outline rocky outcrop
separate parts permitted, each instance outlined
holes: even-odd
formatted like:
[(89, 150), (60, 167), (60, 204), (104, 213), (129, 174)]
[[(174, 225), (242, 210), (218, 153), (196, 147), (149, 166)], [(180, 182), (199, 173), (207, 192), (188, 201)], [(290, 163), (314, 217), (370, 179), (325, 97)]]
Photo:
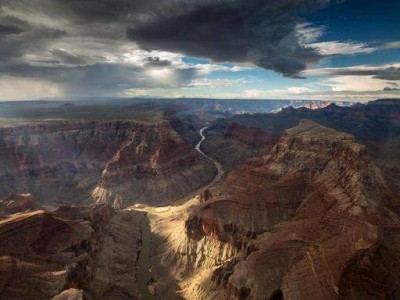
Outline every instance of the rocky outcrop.
[(138, 292), (136, 284), (136, 273), (137, 247), (140, 236), (138, 224), (143, 216), (139, 213), (123, 211), (115, 212), (108, 205), (96, 205), (87, 207), (74, 207), (64, 206), (53, 212), (47, 212), (42, 210), (12, 215), (0, 221), (0, 235), (2, 242), (0, 248), (0, 294), (3, 299), (107, 299), (113, 298), (126, 299), (134, 299), (138, 297)]
[[(347, 276), (346, 268), (350, 267), (361, 252), (381, 246), (380, 231), (387, 226), (397, 224), (398, 218), (385, 207), (391, 196), (381, 173), (373, 163), (364, 146), (355, 143), (351, 135), (336, 132), (309, 121), (302, 121), (300, 125), (287, 131), (279, 142), (264, 159), (263, 164), (255, 170), (274, 174), (279, 180), (294, 173), (308, 178), (307, 190), (292, 217), (283, 222), (279, 222), (268, 231), (258, 236), (256, 245), (259, 250), (250, 254), (246, 259), (236, 265), (234, 273), (224, 283), (226, 294), (234, 298), (243, 298), (262, 299), (266, 295), (274, 299), (278, 293), (285, 299), (361, 299), (353, 296), (362, 291), (354, 287), (361, 280), (353, 277), (353, 283), (345, 281), (352, 286), (351, 291), (344, 292), (339, 286), (343, 276)], [(369, 288), (370, 295), (387, 292), (378, 283)], [(381, 277), (391, 269), (382, 267)]]
[[(191, 260), (174, 246), (172, 235), (167, 238), (167, 248), (177, 255), (175, 265), (184, 264), (188, 273), (183, 268), (176, 278), (185, 299), (211, 299), (382, 299), (398, 293), (400, 279), (396, 270), (400, 249), (397, 245), (400, 224), (398, 216), (391, 208), (396, 199), (386, 183), (384, 177), (369, 155), (365, 146), (356, 143), (352, 135), (335, 131), (308, 120), (302, 120), (298, 126), (288, 129), (267, 155), (249, 160), (242, 166), (230, 173), (225, 181), (210, 190), (188, 209), (180, 224), (185, 229), (186, 246), (207, 242)], [(207, 248), (211, 258), (221, 252), (209, 246), (214, 244), (227, 245), (233, 250), (223, 260), (209, 260), (206, 268), (192, 263), (201, 258)], [(198, 276), (193, 276), (192, 269), (186, 265), (194, 267)]]
[(13, 127), (0, 128), (0, 162), (2, 166), (0, 173), (0, 196), (13, 192), (22, 193), (31, 193), (46, 203), (82, 203), (92, 201), (109, 203), (117, 207), (125, 206), (138, 202), (160, 204), (176, 200), (212, 180), (215, 171), (212, 164), (194, 151), (172, 127), (168, 119), (162, 119), (154, 122), (136, 121), (94, 121), (76, 122), (58, 121)]
[(0, 214), (4, 214), (5, 215), (37, 209), (38, 208), (37, 201), (32, 195), (33, 194), (16, 194), (12, 193), (7, 196), (4, 199), (0, 200)]

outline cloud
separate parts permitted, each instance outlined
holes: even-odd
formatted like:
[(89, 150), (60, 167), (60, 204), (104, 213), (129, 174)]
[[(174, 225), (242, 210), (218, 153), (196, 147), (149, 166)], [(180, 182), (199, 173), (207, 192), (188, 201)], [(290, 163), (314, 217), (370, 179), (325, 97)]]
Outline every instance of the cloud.
[(338, 55), (346, 55), (365, 54), (369, 54), (376, 51), (376, 48), (370, 47), (365, 43), (351, 42), (330, 41), (326, 41), (328, 42), (324, 42), (314, 43), (308, 44), (308, 46), (317, 50), (320, 54), (325, 56)]
[(87, 64), (87, 58), (74, 54), (62, 49), (52, 49), (49, 51), (53, 56), (55, 60), (56, 61), (62, 63), (73, 65), (82, 65)]
[(221, 78), (217, 79), (199, 78), (200, 79), (195, 79), (191, 81), (188, 85), (188, 87), (205, 87), (209, 88), (226, 87), (232, 87), (245, 84), (249, 82), (245, 78), (231, 79)]
[(323, 56), (344, 55), (370, 54), (379, 51), (400, 49), (400, 41), (380, 42), (375, 41), (371, 43), (352, 41), (341, 41), (337, 40), (331, 41), (319, 41), (323, 36), (327, 29), (325, 26), (315, 26), (310, 23), (303, 23), (297, 25), (296, 31), (302, 45), (313, 49)]
[(303, 72), (305, 76), (342, 76), (371, 76), (376, 79), (387, 80), (400, 80), (400, 63), (393, 63), (395, 64), (377, 65), (361, 65), (349, 67), (335, 68), (326, 68), (310, 69)]
[(301, 23), (296, 26), (296, 33), (299, 38), (300, 43), (304, 46), (307, 46), (312, 43), (317, 41), (322, 37), (326, 30), (326, 26), (319, 26), (317, 27), (310, 23)]
[(302, 94), (312, 92), (312, 89), (305, 87), (290, 87), (287, 90), (289, 95), (290, 94)]
[[(308, 74), (304, 71), (327, 55), (365, 53), (379, 48), (389, 50), (399, 48), (399, 42), (394, 41), (371, 45), (348, 41), (319, 42), (328, 28), (305, 22), (305, 18), (311, 13), (330, 4), (330, 0), (118, 0), (17, 0), (0, 0), (0, 75), (6, 83), (21, 87), (22, 82), (34, 85), (37, 96), (42, 90), (43, 96), (52, 95), (76, 96), (87, 95), (119, 95), (136, 90), (172, 90), (181, 88), (194, 89), (231, 86), (245, 84), (243, 79), (206, 79), (212, 72), (243, 72), (257, 67), (275, 71), (288, 77), (301, 78)], [(376, 79), (397, 81), (399, 77), (399, 66), (393, 66), (383, 70), (363, 70)], [(206, 59), (201, 63), (190, 63), (184, 58), (189, 55)], [(56, 93), (38, 87), (48, 83)]]
[(215, 62), (251, 63), (259, 67), (273, 70), (289, 77), (298, 77), (298, 73), (317, 61), (321, 57), (313, 48), (303, 46), (297, 33), (301, 20), (296, 14), (301, 11), (305, 12), (312, 7), (316, 9), (329, 1), (307, 0), (291, 0), (271, 1), (255, 0), (251, 1), (243, 0), (227, 0), (225, 1), (193, 1), (186, 5), (182, 5), (181, 1), (171, 1), (162, 11), (156, 10), (147, 15), (144, 21), (137, 22), (128, 29), (128, 37), (143, 49), (160, 50), (182, 53), (192, 56), (209, 58)]
[(388, 83), (376, 78), (372, 76), (357, 76), (351, 75), (353, 76), (340, 76), (327, 79), (321, 82), (321, 85), (329, 86), (334, 92), (350, 91), (359, 92), (377, 91), (381, 91), (388, 87)]
[(400, 41), (395, 41), (383, 43), (363, 43), (352, 41), (336, 41), (314, 42), (309, 42), (314, 40), (322, 35), (323, 29), (319, 28), (307, 28), (299, 31), (300, 35), (303, 39), (304, 46), (309, 47), (314, 49), (323, 56), (342, 55), (370, 54), (379, 51), (400, 49)]
[(381, 44), (380, 48), (384, 50), (391, 50), (400, 49), (400, 41), (390, 41), (392, 42), (388, 42)]

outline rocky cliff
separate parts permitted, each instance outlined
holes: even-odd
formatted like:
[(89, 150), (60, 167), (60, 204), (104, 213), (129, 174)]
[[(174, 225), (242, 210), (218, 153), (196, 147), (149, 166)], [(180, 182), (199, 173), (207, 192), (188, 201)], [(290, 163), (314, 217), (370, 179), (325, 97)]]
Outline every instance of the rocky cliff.
[[(173, 269), (178, 286), (182, 289), (180, 295), (187, 299), (286, 299), (385, 299), (398, 295), (400, 279), (396, 270), (400, 251), (397, 242), (400, 226), (398, 215), (391, 209), (399, 200), (390, 190), (382, 174), (369, 155), (365, 146), (356, 143), (352, 135), (324, 127), (312, 121), (304, 120), (297, 126), (286, 131), (267, 155), (249, 160), (242, 166), (230, 173), (226, 180), (209, 191), (179, 213), (181, 221), (173, 227), (182, 227), (185, 238), (165, 234), (164, 248), (177, 261), (174, 265), (184, 265), (179, 270)], [(160, 220), (157, 225), (162, 236), (166, 233)], [(198, 260), (208, 262), (196, 264)], [(193, 277), (193, 267), (196, 271)]]
[(12, 192), (31, 193), (43, 201), (53, 203), (57, 202), (76, 203), (88, 202), (92, 199), (97, 202), (106, 202), (118, 207), (138, 202), (157, 203), (167, 203), (177, 199), (195, 190), (212, 179), (215, 171), (211, 163), (199, 155), (174, 131), (169, 120), (165, 119), (156, 122), (126, 121), (58, 121), (4, 128), (0, 128), (0, 162), (2, 166), (0, 173), (0, 197)]
[(11, 299), (64, 299), (68, 296), (74, 299), (116, 299), (135, 299), (139, 296), (136, 284), (136, 262), (140, 236), (139, 223), (142, 217), (141, 213), (122, 211), (114, 211), (107, 205), (96, 205), (87, 207), (74, 207), (64, 206), (52, 212), (48, 212), (41, 210), (11, 215), (0, 221), (0, 234), (2, 242), (0, 248), (0, 294), (2, 298)]
[[(243, 144), (243, 139), (227, 134), (232, 128), (243, 127), (242, 131), (258, 128), (264, 132), (264, 136), (272, 142), (266, 142), (268, 151), (285, 130), (295, 126), (303, 119), (310, 119), (324, 126), (352, 134), (358, 143), (365, 145), (378, 167), (383, 171), (385, 179), (394, 190), (399, 189), (400, 185), (397, 179), (400, 175), (400, 153), (399, 149), (400, 129), (400, 101), (395, 99), (389, 100), (382, 99), (364, 104), (358, 104), (351, 107), (343, 107), (332, 104), (324, 108), (315, 110), (304, 108), (295, 109), (291, 107), (284, 108), (280, 112), (272, 114), (247, 114), (237, 115), (227, 119), (221, 119), (214, 123), (208, 131), (208, 139), (204, 144), (204, 149), (209, 155), (218, 159), (230, 170), (241, 164), (247, 159), (261, 155), (266, 152), (256, 144), (252, 143)], [(225, 155), (232, 152), (233, 156)], [(224, 153), (221, 158), (220, 152)]]

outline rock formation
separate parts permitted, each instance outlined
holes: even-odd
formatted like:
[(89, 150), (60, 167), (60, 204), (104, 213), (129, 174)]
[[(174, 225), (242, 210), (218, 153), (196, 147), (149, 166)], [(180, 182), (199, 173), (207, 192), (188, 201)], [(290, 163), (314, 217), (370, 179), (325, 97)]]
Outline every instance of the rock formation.
[(2, 166), (0, 173), (0, 197), (12, 193), (31, 193), (44, 202), (54, 204), (87, 203), (91, 201), (106, 202), (118, 207), (139, 202), (162, 204), (176, 200), (212, 180), (215, 170), (212, 164), (194, 151), (172, 128), (169, 119), (153, 122), (127, 121), (58, 121), (4, 128), (0, 128), (0, 162)]
[[(296, 126), (303, 119), (310, 119), (324, 126), (352, 134), (357, 142), (366, 146), (375, 163), (382, 171), (386, 181), (393, 192), (400, 191), (400, 148), (400, 101), (395, 99), (389, 100), (382, 99), (364, 104), (358, 104), (351, 107), (343, 107), (332, 104), (324, 108), (315, 110), (304, 108), (295, 109), (291, 107), (285, 108), (277, 114), (248, 114), (236, 115), (229, 119), (221, 119), (214, 123), (207, 132), (208, 138), (203, 145), (203, 149), (207, 154), (220, 160), (226, 168), (230, 170), (240, 165), (246, 160), (266, 153), (283, 133), (287, 129)], [(256, 145), (248, 143), (243, 148), (241, 140), (227, 135), (231, 128), (240, 126), (246, 130), (257, 128), (263, 131), (266, 138), (270, 140), (264, 150)], [(227, 155), (233, 152), (233, 156)]]
[(138, 297), (138, 292), (136, 284), (136, 263), (140, 234), (138, 225), (142, 217), (140, 213), (124, 211), (115, 211), (107, 205), (96, 205), (87, 207), (75, 207), (63, 206), (53, 212), (48, 212), (41, 210), (11, 215), (0, 221), (0, 235), (2, 242), (0, 248), (0, 296), (5, 299), (84, 299), (134, 299)]
[(133, 202), (153, 204), (164, 204), (183, 197), (191, 191), (199, 188), (212, 178), (215, 171), (210, 162), (201, 157), (174, 131), (163, 123), (148, 131), (135, 133), (128, 142), (124, 144), (108, 162), (102, 174), (100, 182), (93, 192), (93, 198), (100, 202), (107, 202), (118, 208), (125, 207)]
[[(9, 299), (140, 299), (139, 289), (146, 288), (147, 279), (137, 282), (141, 237), (150, 253), (150, 259), (144, 258), (146, 275), (151, 264), (151, 289), (162, 299), (268, 299), (272, 300), (287, 299), (400, 299), (400, 118), (400, 106), (395, 101), (382, 100), (368, 104), (345, 108), (332, 105), (319, 110), (286, 108), (276, 114), (246, 114), (218, 121), (207, 130), (202, 150), (220, 161), (227, 172), (215, 185), (210, 184), (216, 171), (211, 161), (194, 151), (193, 147), (199, 139), (194, 134), (200, 123), (195, 125), (183, 122), (172, 113), (156, 121), (133, 120), (87, 121), (56, 121), (0, 128), (0, 198), (0, 296)], [(143, 234), (143, 211), (149, 215), (151, 233)], [(75, 203), (98, 202), (90, 206), (59, 206), (61, 202)], [(201, 188), (198, 196), (189, 199), (193, 192)]]
[[(356, 143), (352, 135), (335, 131), (305, 119), (297, 126), (286, 131), (267, 155), (249, 160), (242, 166), (230, 173), (226, 180), (209, 191), (190, 206), (182, 207), (180, 212), (158, 219), (153, 229), (163, 237), (165, 242), (159, 241), (164, 253), (158, 256), (173, 258), (171, 265), (165, 261), (156, 267), (162, 269), (167, 265), (181, 290), (179, 294), (187, 299), (287, 299), (387, 299), (400, 292), (398, 267), (400, 250), (397, 241), (400, 227), (399, 216), (391, 208), (400, 200), (390, 190), (381, 172), (376, 166), (363, 145)], [(159, 290), (164, 290), (172, 284), (159, 275)], [(174, 222), (174, 231), (170, 232), (163, 222)]]
[(7, 196), (4, 199), (0, 200), (0, 214), (4, 214), (5, 215), (37, 209), (38, 208), (37, 201), (32, 195), (33, 194), (16, 194), (12, 193)]

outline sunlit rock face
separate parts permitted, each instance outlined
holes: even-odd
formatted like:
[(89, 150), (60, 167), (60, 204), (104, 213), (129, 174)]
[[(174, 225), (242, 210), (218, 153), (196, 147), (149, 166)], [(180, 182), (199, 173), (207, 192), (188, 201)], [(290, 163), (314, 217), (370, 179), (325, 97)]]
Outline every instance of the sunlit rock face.
[[(400, 250), (397, 244), (400, 226), (398, 216), (390, 209), (397, 201), (364, 146), (355, 142), (352, 135), (324, 127), (312, 121), (302, 120), (299, 125), (286, 131), (267, 155), (250, 160), (229, 174), (226, 180), (203, 195), (199, 203), (189, 209), (184, 223), (188, 244), (208, 241), (209, 245), (217, 243), (229, 245), (233, 250), (224, 260), (216, 261), (213, 268), (207, 272), (203, 268), (203, 278), (194, 278), (188, 272), (183, 293), (188, 300), (195, 295), (200, 299), (381, 299), (399, 292), (397, 267)], [(206, 256), (211, 257), (218, 254), (214, 253)]]
[(54, 203), (61, 202), (72, 203), (93, 202), (106, 202), (117, 207), (125, 206), (139, 201), (159, 204), (178, 199), (211, 180), (215, 171), (211, 163), (200, 156), (176, 133), (167, 119), (156, 122), (122, 121), (48, 122), (40, 124), (4, 128), (0, 128), (0, 160), (2, 167), (0, 171), (0, 195), (4, 196), (11, 192), (30, 193), (44, 202)]
[(2, 219), (0, 223), (0, 235), (2, 242), (0, 248), (0, 275), (1, 297), (7, 299), (64, 299), (135, 299), (139, 296), (136, 284), (136, 265), (138, 249), (138, 242), (140, 238), (139, 223), (143, 216), (138, 212), (114, 211), (109, 205), (94, 205), (85, 207), (76, 207), (64, 206), (52, 212), (48, 212), (41, 210), (11, 215)]

